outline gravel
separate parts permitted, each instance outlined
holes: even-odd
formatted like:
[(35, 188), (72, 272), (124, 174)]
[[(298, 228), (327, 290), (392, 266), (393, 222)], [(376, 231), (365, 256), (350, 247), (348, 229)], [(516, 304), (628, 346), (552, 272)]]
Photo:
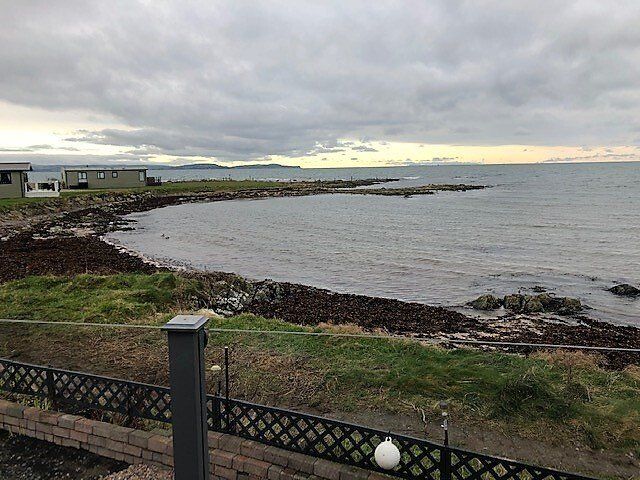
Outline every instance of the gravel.
[(121, 471), (105, 477), (103, 477), (103, 480), (173, 480), (173, 472), (155, 467), (140, 464), (138, 465), (133, 465), (125, 470)]

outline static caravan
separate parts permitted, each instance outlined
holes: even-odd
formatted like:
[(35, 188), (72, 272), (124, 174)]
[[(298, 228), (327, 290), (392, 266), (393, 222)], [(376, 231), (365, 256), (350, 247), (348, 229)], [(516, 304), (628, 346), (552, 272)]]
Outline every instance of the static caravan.
[(67, 189), (114, 189), (138, 187), (147, 185), (147, 168), (143, 167), (88, 167), (66, 167), (62, 169), (62, 179)]
[(25, 197), (26, 190), (25, 185), (28, 179), (27, 172), (32, 171), (31, 163), (23, 162), (25, 163), (0, 163), (0, 198), (18, 198)]

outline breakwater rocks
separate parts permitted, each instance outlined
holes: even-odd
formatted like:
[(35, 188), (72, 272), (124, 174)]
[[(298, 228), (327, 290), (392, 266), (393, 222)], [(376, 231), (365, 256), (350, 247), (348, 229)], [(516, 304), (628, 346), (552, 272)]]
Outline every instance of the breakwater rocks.
[(487, 187), (483, 185), (453, 184), (430, 184), (424, 186), (400, 188), (380, 188), (354, 189), (342, 190), (335, 193), (344, 193), (366, 195), (399, 196), (410, 197), (414, 195), (429, 195), (445, 191), (463, 192), (471, 190), (479, 190)]
[(493, 295), (483, 295), (472, 301), (468, 305), (475, 309), (488, 311), (492, 310), (496, 310), (502, 307), (515, 313), (555, 313), (561, 315), (574, 315), (580, 313), (585, 308), (579, 300), (571, 297), (558, 297), (545, 293), (535, 295), (517, 294), (510, 294), (500, 298)]

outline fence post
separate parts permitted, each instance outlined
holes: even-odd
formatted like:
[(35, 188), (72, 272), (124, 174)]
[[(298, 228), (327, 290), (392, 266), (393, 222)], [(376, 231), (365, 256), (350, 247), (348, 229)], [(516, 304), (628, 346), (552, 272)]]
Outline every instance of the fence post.
[(452, 476), (451, 471), (451, 449), (446, 445), (441, 449), (440, 468), (440, 480), (451, 480)]
[(171, 405), (175, 480), (209, 480), (209, 454), (207, 436), (207, 413), (205, 383), (204, 354), (206, 343), (206, 317), (191, 315), (180, 315), (175, 317), (162, 328), (168, 332), (170, 371)]

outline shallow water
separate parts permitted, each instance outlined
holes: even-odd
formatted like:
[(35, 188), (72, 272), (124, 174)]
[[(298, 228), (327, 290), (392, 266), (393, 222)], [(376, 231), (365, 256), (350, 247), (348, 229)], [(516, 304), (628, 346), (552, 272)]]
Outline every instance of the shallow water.
[[(621, 164), (409, 167), (387, 169), (299, 170), (309, 178), (393, 177), (404, 178), (386, 187), (417, 185), (435, 182), (485, 184), (490, 189), (404, 198), (337, 194), (297, 198), (281, 198), (180, 205), (128, 216), (138, 222), (136, 230), (111, 234), (110, 239), (157, 259), (208, 269), (235, 272), (254, 279), (270, 278), (349, 292), (451, 306), (462, 304), (485, 292), (504, 294), (540, 285), (557, 294), (577, 297), (593, 308), (592, 317), (619, 323), (640, 324), (640, 300), (621, 299), (604, 290), (617, 282), (640, 283), (640, 163)], [(292, 169), (284, 172), (290, 179)]]

